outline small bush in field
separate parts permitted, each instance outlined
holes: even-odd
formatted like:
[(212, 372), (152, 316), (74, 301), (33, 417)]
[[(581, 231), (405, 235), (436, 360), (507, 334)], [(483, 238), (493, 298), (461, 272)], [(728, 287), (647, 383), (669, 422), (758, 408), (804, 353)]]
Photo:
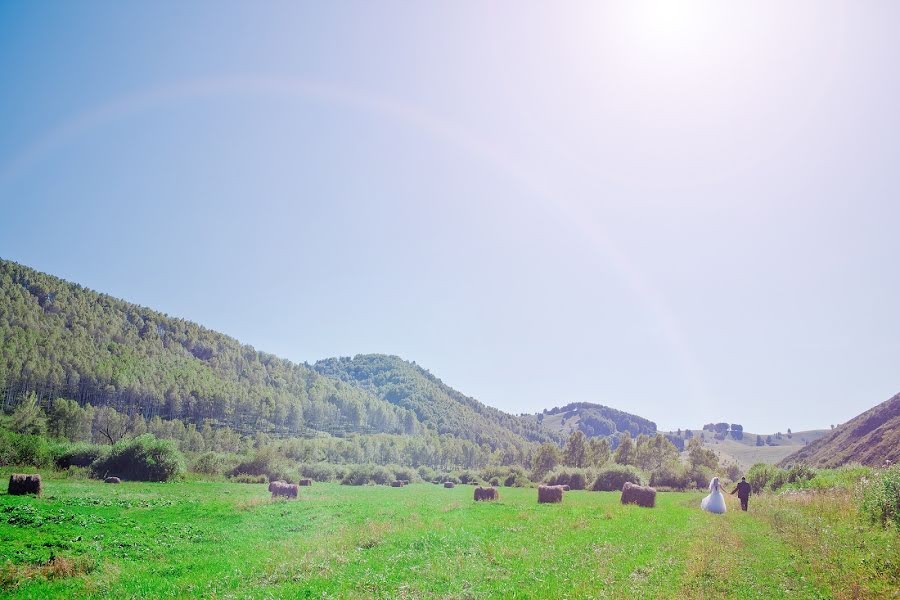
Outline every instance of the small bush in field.
[(54, 448), (43, 436), (20, 434), (0, 429), (0, 465), (26, 465), (40, 468), (49, 467), (54, 463)]
[(900, 532), (900, 465), (894, 465), (878, 473), (864, 483), (861, 511), (871, 521), (886, 527), (892, 524)]
[(587, 473), (584, 469), (562, 467), (553, 470), (545, 477), (544, 482), (547, 486), (562, 485), (568, 485), (573, 490), (582, 490), (586, 488), (588, 483), (589, 477)]
[(232, 482), (248, 484), (263, 484), (268, 483), (268, 477), (264, 474), (257, 475), (249, 474), (236, 474), (229, 478)]
[(758, 494), (768, 488), (776, 473), (779, 469), (773, 465), (758, 463), (751, 467), (747, 474), (747, 481), (750, 483), (753, 494)]
[(599, 472), (591, 488), (594, 491), (617, 491), (621, 490), (625, 483), (629, 482), (636, 485), (643, 485), (643, 480), (641, 472), (633, 466), (615, 464), (602, 468)]
[(250, 475), (265, 475), (269, 481), (281, 480), (293, 484), (297, 478), (295, 473), (284, 460), (271, 447), (262, 447), (251, 458), (240, 463), (230, 470), (227, 475), (231, 477), (241, 474)]
[(681, 465), (676, 463), (664, 465), (651, 473), (649, 485), (654, 488), (665, 487), (680, 490), (686, 489), (691, 483), (691, 477), (687, 470)]
[(141, 481), (168, 481), (179, 475), (184, 469), (184, 458), (172, 440), (160, 440), (151, 434), (146, 434), (135, 438), (122, 441), (116, 444), (106, 453), (93, 462), (91, 468), (95, 476), (102, 477), (109, 475), (119, 476), (125, 479)]
[(225, 469), (225, 460), (223, 456), (215, 452), (209, 451), (197, 456), (190, 467), (190, 471), (197, 473), (208, 475), (221, 475)]
[(108, 451), (108, 447), (103, 447), (98, 445), (81, 443), (70, 446), (57, 456), (55, 462), (57, 467), (61, 469), (72, 467), (88, 467), (96, 460)]
[(370, 483), (382, 485), (394, 480), (393, 473), (386, 468), (380, 465), (354, 465), (348, 468), (346, 475), (341, 480), (342, 485), (366, 485)]

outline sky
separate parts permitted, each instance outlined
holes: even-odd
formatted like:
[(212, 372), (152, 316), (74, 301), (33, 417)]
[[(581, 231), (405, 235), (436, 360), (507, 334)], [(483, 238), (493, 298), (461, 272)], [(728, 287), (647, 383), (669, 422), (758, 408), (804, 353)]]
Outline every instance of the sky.
[(798, 431), (841, 423), (900, 391), (900, 67), (900, 3), (892, 2), (661, 2), (241, 3), (0, 2), (0, 257), (229, 334), (244, 343), (298, 362), (363, 353), (389, 353), (414, 361), (462, 392), (512, 413), (534, 412), (573, 402), (596, 402), (651, 418), (663, 429), (696, 428), (707, 422), (739, 422), (750, 432)]

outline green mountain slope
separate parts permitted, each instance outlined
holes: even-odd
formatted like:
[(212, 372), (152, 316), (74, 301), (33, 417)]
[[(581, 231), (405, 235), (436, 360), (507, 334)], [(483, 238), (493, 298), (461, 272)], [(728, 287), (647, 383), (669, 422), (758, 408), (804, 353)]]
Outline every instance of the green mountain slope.
[(859, 415), (829, 432), (818, 440), (789, 455), (781, 461), (783, 465), (802, 463), (818, 467), (834, 467), (853, 462), (871, 466), (882, 466), (887, 459), (895, 463), (900, 460), (900, 393), (890, 399)]
[(314, 365), (315, 370), (322, 375), (341, 381), (399, 407), (413, 412), (421, 423), (441, 434), (448, 433), (483, 444), (495, 445), (498, 440), (514, 444), (523, 438), (532, 442), (558, 441), (559, 437), (541, 427), (537, 422), (508, 414), (484, 404), (455, 390), (421, 367), (395, 356), (373, 354), (323, 360)]
[(576, 430), (580, 430), (589, 437), (601, 437), (616, 436), (620, 433), (627, 431), (634, 437), (641, 434), (654, 435), (657, 430), (655, 423), (642, 417), (598, 404), (581, 402), (572, 403), (562, 407), (555, 407), (538, 414), (526, 416), (529, 420), (539, 424), (546, 430), (557, 432), (563, 437), (567, 437)]
[(0, 260), (0, 392), (4, 408), (8, 408), (26, 393), (34, 391), (43, 402), (60, 396), (96, 406), (110, 405), (121, 411), (197, 423), (209, 420), (243, 432), (265, 431), (283, 435), (307, 433), (309, 429), (337, 433), (349, 431), (411, 433), (419, 426), (414, 414), (342, 383), (321, 376), (312, 369), (257, 350), (230, 337), (198, 325), (102, 294), (8, 261)]

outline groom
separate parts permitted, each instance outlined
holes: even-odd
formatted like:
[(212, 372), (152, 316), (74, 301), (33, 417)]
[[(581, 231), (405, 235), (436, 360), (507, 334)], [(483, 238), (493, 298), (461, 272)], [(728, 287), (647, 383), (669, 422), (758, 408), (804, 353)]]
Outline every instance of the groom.
[(746, 482), (746, 478), (742, 477), (740, 482), (731, 493), (733, 496), (736, 492), (740, 500), (742, 511), (748, 511), (748, 502), (751, 491), (751, 487), (749, 483)]

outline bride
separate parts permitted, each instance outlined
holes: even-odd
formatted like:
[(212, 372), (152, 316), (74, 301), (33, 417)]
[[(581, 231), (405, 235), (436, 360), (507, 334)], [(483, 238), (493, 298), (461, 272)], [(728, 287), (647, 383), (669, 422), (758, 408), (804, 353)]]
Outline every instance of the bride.
[(703, 499), (701, 503), (701, 508), (706, 511), (721, 514), (726, 512), (726, 506), (725, 499), (722, 493), (720, 484), (719, 477), (714, 477), (711, 481), (709, 485), (710, 494)]

